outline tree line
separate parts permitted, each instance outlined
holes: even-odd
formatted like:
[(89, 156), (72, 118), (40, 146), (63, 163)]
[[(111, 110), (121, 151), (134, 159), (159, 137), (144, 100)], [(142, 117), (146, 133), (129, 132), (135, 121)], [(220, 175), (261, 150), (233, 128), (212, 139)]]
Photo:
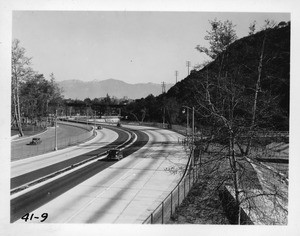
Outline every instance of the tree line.
[(44, 75), (34, 71), (31, 65), (32, 58), (27, 57), (25, 48), (20, 45), (20, 41), (18, 39), (14, 39), (12, 43), (12, 56), (11, 69), (12, 73), (11, 90), (11, 125), (18, 128), (20, 136), (24, 135), (22, 127), (25, 123), (36, 121), (40, 121), (50, 113), (54, 113), (57, 108), (63, 104), (63, 99), (62, 90), (57, 84), (53, 73), (49, 74), (49, 79), (45, 78)]

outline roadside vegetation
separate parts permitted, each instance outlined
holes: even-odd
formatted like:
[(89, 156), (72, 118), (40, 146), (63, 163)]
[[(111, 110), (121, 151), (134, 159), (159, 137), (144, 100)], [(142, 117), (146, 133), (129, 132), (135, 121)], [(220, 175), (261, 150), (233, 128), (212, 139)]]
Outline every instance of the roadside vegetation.
[(49, 79), (46, 79), (43, 74), (37, 72), (31, 67), (32, 59), (27, 57), (25, 48), (22, 47), (20, 42), (18, 39), (14, 39), (12, 46), (12, 62), (11, 67), (12, 71), (11, 90), (11, 128), (17, 130), (18, 130), (20, 136), (24, 136), (24, 130), (34, 130), (32, 126), (46, 127), (47, 123), (47, 118), (51, 113), (54, 114), (56, 109), (62, 104), (62, 98), (63, 100), (62, 92), (55, 81), (54, 73), (50, 74)]
[[(108, 95), (104, 98), (87, 98), (83, 101), (63, 98), (61, 89), (57, 86), (53, 73), (48, 81), (43, 75), (33, 71), (30, 65), (31, 59), (25, 56), (25, 50), (17, 39), (13, 42), (12, 53), (12, 124), (17, 127), (21, 136), (23, 135), (22, 126), (28, 120), (36, 122), (55, 114), (58, 109), (58, 115), (121, 115), (126, 121), (167, 123), (170, 129), (174, 125), (191, 124), (192, 116), (185, 108), (187, 107), (195, 111), (194, 118), (195, 130), (197, 134), (195, 145), (202, 170), (199, 181), (173, 217), (179, 224), (184, 216), (187, 223), (246, 224), (287, 224), (288, 174), (288, 165), (280, 170), (274, 165), (264, 164), (266, 156), (274, 162), (288, 163), (288, 155), (282, 159), (282, 150), (288, 150), (290, 67), (290, 22), (276, 23), (267, 19), (263, 28), (257, 31), (255, 21), (249, 27), (249, 35), (241, 39), (237, 38), (234, 24), (228, 20), (223, 22), (216, 19), (210, 21), (210, 28), (205, 37), (210, 47), (196, 46), (196, 50), (207, 55), (211, 59), (196, 66), (187, 77), (162, 94), (156, 97), (152, 95), (136, 100), (114, 98)], [(278, 138), (278, 132), (287, 131), (287, 135)], [(189, 126), (186, 134), (191, 134)]]
[[(196, 48), (200, 53), (204, 53), (212, 59), (193, 71), (189, 76), (175, 85), (167, 92), (157, 97), (149, 96), (144, 99), (137, 100), (126, 107), (129, 117), (133, 120), (145, 121), (149, 120), (164, 121), (171, 127), (175, 124), (185, 124), (187, 117), (182, 112), (184, 105), (195, 109), (195, 127), (200, 140), (195, 146), (199, 150), (203, 171), (200, 181), (192, 191), (190, 196), (183, 205), (188, 213), (197, 200), (204, 204), (222, 206), (228, 220), (231, 224), (287, 224), (287, 217), (288, 181), (287, 177), (265, 167), (261, 161), (266, 155), (267, 146), (281, 143), (288, 146), (288, 136), (283, 137), (283, 141), (278, 141), (275, 131), (289, 131), (289, 93), (290, 49), (290, 23), (284, 22), (277, 24), (267, 19), (264, 26), (258, 33), (255, 29), (255, 22), (249, 26), (249, 36), (238, 40), (236, 36), (233, 23), (229, 21), (222, 22), (215, 19), (210, 21), (211, 27), (206, 36), (210, 46), (206, 48), (197, 44)], [(223, 222), (222, 213), (216, 223)], [(222, 204), (215, 199), (217, 195), (221, 200)], [(200, 221), (196, 216), (188, 215), (196, 218), (194, 222)], [(192, 115), (188, 117), (190, 125)], [(202, 191), (201, 195), (194, 194)]]

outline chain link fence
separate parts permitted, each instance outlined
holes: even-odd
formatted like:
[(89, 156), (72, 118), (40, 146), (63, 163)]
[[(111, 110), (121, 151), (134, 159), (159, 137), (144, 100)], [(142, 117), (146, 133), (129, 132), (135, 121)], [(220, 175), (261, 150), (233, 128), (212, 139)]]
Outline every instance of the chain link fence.
[[(288, 150), (289, 132), (265, 131), (258, 132), (254, 132), (251, 134), (254, 138), (255, 145), (252, 146), (251, 152), (257, 160), (255, 164), (260, 166), (258, 171), (262, 174), (262, 178), (266, 180), (270, 183), (274, 182), (274, 179), (277, 179), (288, 184), (287, 174), (288, 170)], [(170, 127), (165, 127), (160, 123), (143, 123), (140, 125), (144, 125), (171, 129), (185, 136), (185, 139), (179, 140), (183, 145), (192, 150), (187, 166), (182, 178), (176, 186), (171, 192), (143, 222), (145, 224), (162, 224), (167, 223), (175, 212), (177, 207), (181, 204), (200, 175), (201, 159), (201, 153), (198, 155), (194, 155), (194, 146), (192, 143), (190, 132), (186, 127), (178, 125), (173, 125)], [(194, 143), (198, 145), (203, 141), (210, 138), (214, 139), (213, 136), (206, 135), (203, 133), (196, 133), (195, 136)], [(268, 166), (265, 166), (260, 157), (264, 157), (264, 159), (277, 158), (280, 163), (268, 163)], [(263, 169), (267, 169), (265, 168), (272, 170), (273, 175), (264, 173)], [(249, 134), (245, 135), (245, 140), (247, 140)], [(280, 166), (280, 174), (277, 173)], [(256, 152), (258, 156), (255, 156)]]
[(170, 217), (175, 213), (176, 209), (182, 202), (185, 198), (189, 192), (193, 185), (197, 180), (200, 170), (200, 166), (194, 155), (194, 150), (192, 149), (186, 168), (183, 175), (181, 179), (174, 189), (170, 193), (145, 220), (142, 224), (163, 224), (169, 221)]
[(200, 172), (199, 158), (195, 159), (194, 152), (194, 147), (191, 142), (191, 137), (192, 129), (181, 125), (171, 125), (154, 122), (129, 122), (128, 125), (140, 125), (161, 128), (169, 129), (186, 136), (182, 139), (178, 139), (178, 142), (191, 150), (188, 162), (185, 170), (182, 177), (179, 182), (176, 186), (169, 194), (157, 207), (144, 221), (143, 224), (163, 224), (169, 221), (170, 217), (175, 213), (176, 209), (182, 202), (185, 198), (196, 181)]

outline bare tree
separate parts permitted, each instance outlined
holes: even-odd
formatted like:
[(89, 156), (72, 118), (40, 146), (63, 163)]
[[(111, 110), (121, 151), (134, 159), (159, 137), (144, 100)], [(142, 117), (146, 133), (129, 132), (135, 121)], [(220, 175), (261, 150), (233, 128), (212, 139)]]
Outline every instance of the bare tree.
[(260, 87), (262, 74), (263, 61), (265, 44), (266, 38), (266, 34), (265, 34), (263, 39), (262, 46), (260, 54), (258, 69), (258, 75), (257, 80), (255, 86), (255, 93), (253, 101), (252, 115), (251, 124), (249, 129), (250, 137), (249, 135), (249, 140), (245, 152), (242, 151), (243, 154), (248, 155), (251, 145), (252, 137), (251, 133), (253, 130), (255, 126), (256, 117), (257, 109), (258, 95), (260, 91)]
[[(271, 172), (266, 168), (261, 166), (255, 160), (256, 156), (242, 154), (238, 148), (241, 127), (240, 120), (242, 118), (235, 115), (236, 111), (239, 107), (239, 102), (243, 95), (242, 90), (234, 81), (231, 77), (221, 80), (223, 91), (222, 96), (213, 94), (218, 82), (214, 83), (208, 78), (202, 83), (205, 93), (199, 91), (198, 95), (198, 101), (197, 112), (201, 111), (204, 116), (209, 117), (213, 127), (211, 130), (213, 139), (203, 139), (196, 147), (202, 151), (201, 157), (202, 173), (201, 178), (210, 178), (212, 191), (218, 191), (224, 186), (234, 197), (234, 203), (229, 211), (233, 212), (234, 223), (238, 224), (245, 223), (243, 217), (244, 211), (249, 216), (256, 218), (260, 222), (264, 222), (267, 224), (284, 224), (287, 213), (286, 201), (287, 197), (286, 185), (280, 184), (282, 179), (280, 175), (276, 180), (272, 177), (273, 184), (269, 184), (267, 188), (263, 187), (267, 181), (265, 179)], [(267, 214), (273, 211), (275, 211), (282, 216), (275, 219), (272, 215)], [(265, 176), (260, 176), (262, 172)], [(260, 168), (258, 173), (255, 171)], [(255, 155), (261, 155), (260, 152)], [(210, 145), (205, 146), (208, 142)]]
[[(272, 103), (276, 98), (269, 96), (270, 101), (260, 101), (268, 97), (260, 97), (263, 65), (263, 60), (267, 58), (265, 55), (266, 33), (262, 39), (262, 45), (259, 54), (257, 72), (257, 78), (254, 84), (254, 90), (250, 84), (246, 85), (243, 79), (242, 66), (239, 64), (231, 64), (229, 59), (224, 60), (219, 58), (222, 62), (222, 71), (218, 68), (210, 69), (206, 68), (202, 73), (195, 87), (196, 92), (195, 99), (197, 103), (196, 112), (204, 118), (210, 121), (212, 128), (210, 137), (215, 137), (212, 139), (204, 139), (199, 147), (203, 153), (203, 158), (201, 162), (204, 167), (205, 174), (215, 178), (214, 174), (218, 173), (219, 180), (217, 180), (216, 189), (218, 189), (222, 186), (228, 186), (229, 191), (234, 197), (234, 206), (233, 210), (236, 217), (235, 223), (240, 224), (242, 223), (243, 212), (247, 211), (247, 215), (254, 215), (262, 222), (263, 217), (268, 224), (281, 224), (286, 223), (287, 207), (286, 208), (287, 191), (280, 184), (280, 180), (273, 184), (265, 187), (265, 179), (261, 175), (262, 170), (258, 173), (253, 169), (259, 165), (255, 162), (254, 152), (250, 155), (250, 148), (252, 147), (253, 133), (258, 129), (257, 120), (257, 113), (262, 113), (266, 106)], [(282, 215), (277, 219), (270, 217), (267, 213), (272, 211)], [(248, 140), (247, 145), (243, 148), (241, 144), (245, 138)], [(254, 92), (254, 96), (249, 94), (246, 96), (245, 90)], [(203, 144), (210, 143), (209, 148)], [(258, 102), (261, 106), (258, 110)]]

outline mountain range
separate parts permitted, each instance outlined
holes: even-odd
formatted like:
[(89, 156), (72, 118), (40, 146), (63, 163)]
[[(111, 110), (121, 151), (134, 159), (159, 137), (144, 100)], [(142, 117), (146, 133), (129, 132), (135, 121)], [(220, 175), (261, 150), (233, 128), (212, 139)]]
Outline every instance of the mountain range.
[[(87, 82), (79, 80), (66, 80), (58, 82), (58, 84), (63, 90), (63, 94), (65, 98), (78, 99), (82, 100), (86, 98), (94, 99), (95, 98), (105, 97), (107, 94), (112, 97), (113, 96), (120, 98), (127, 97), (130, 99), (136, 99), (146, 97), (150, 94), (156, 96), (162, 93), (162, 85), (154, 83), (144, 83), (130, 84), (120, 80), (112, 79), (108, 79), (106, 80), (101, 80), (87, 81)], [(165, 84), (166, 92), (174, 84)]]

